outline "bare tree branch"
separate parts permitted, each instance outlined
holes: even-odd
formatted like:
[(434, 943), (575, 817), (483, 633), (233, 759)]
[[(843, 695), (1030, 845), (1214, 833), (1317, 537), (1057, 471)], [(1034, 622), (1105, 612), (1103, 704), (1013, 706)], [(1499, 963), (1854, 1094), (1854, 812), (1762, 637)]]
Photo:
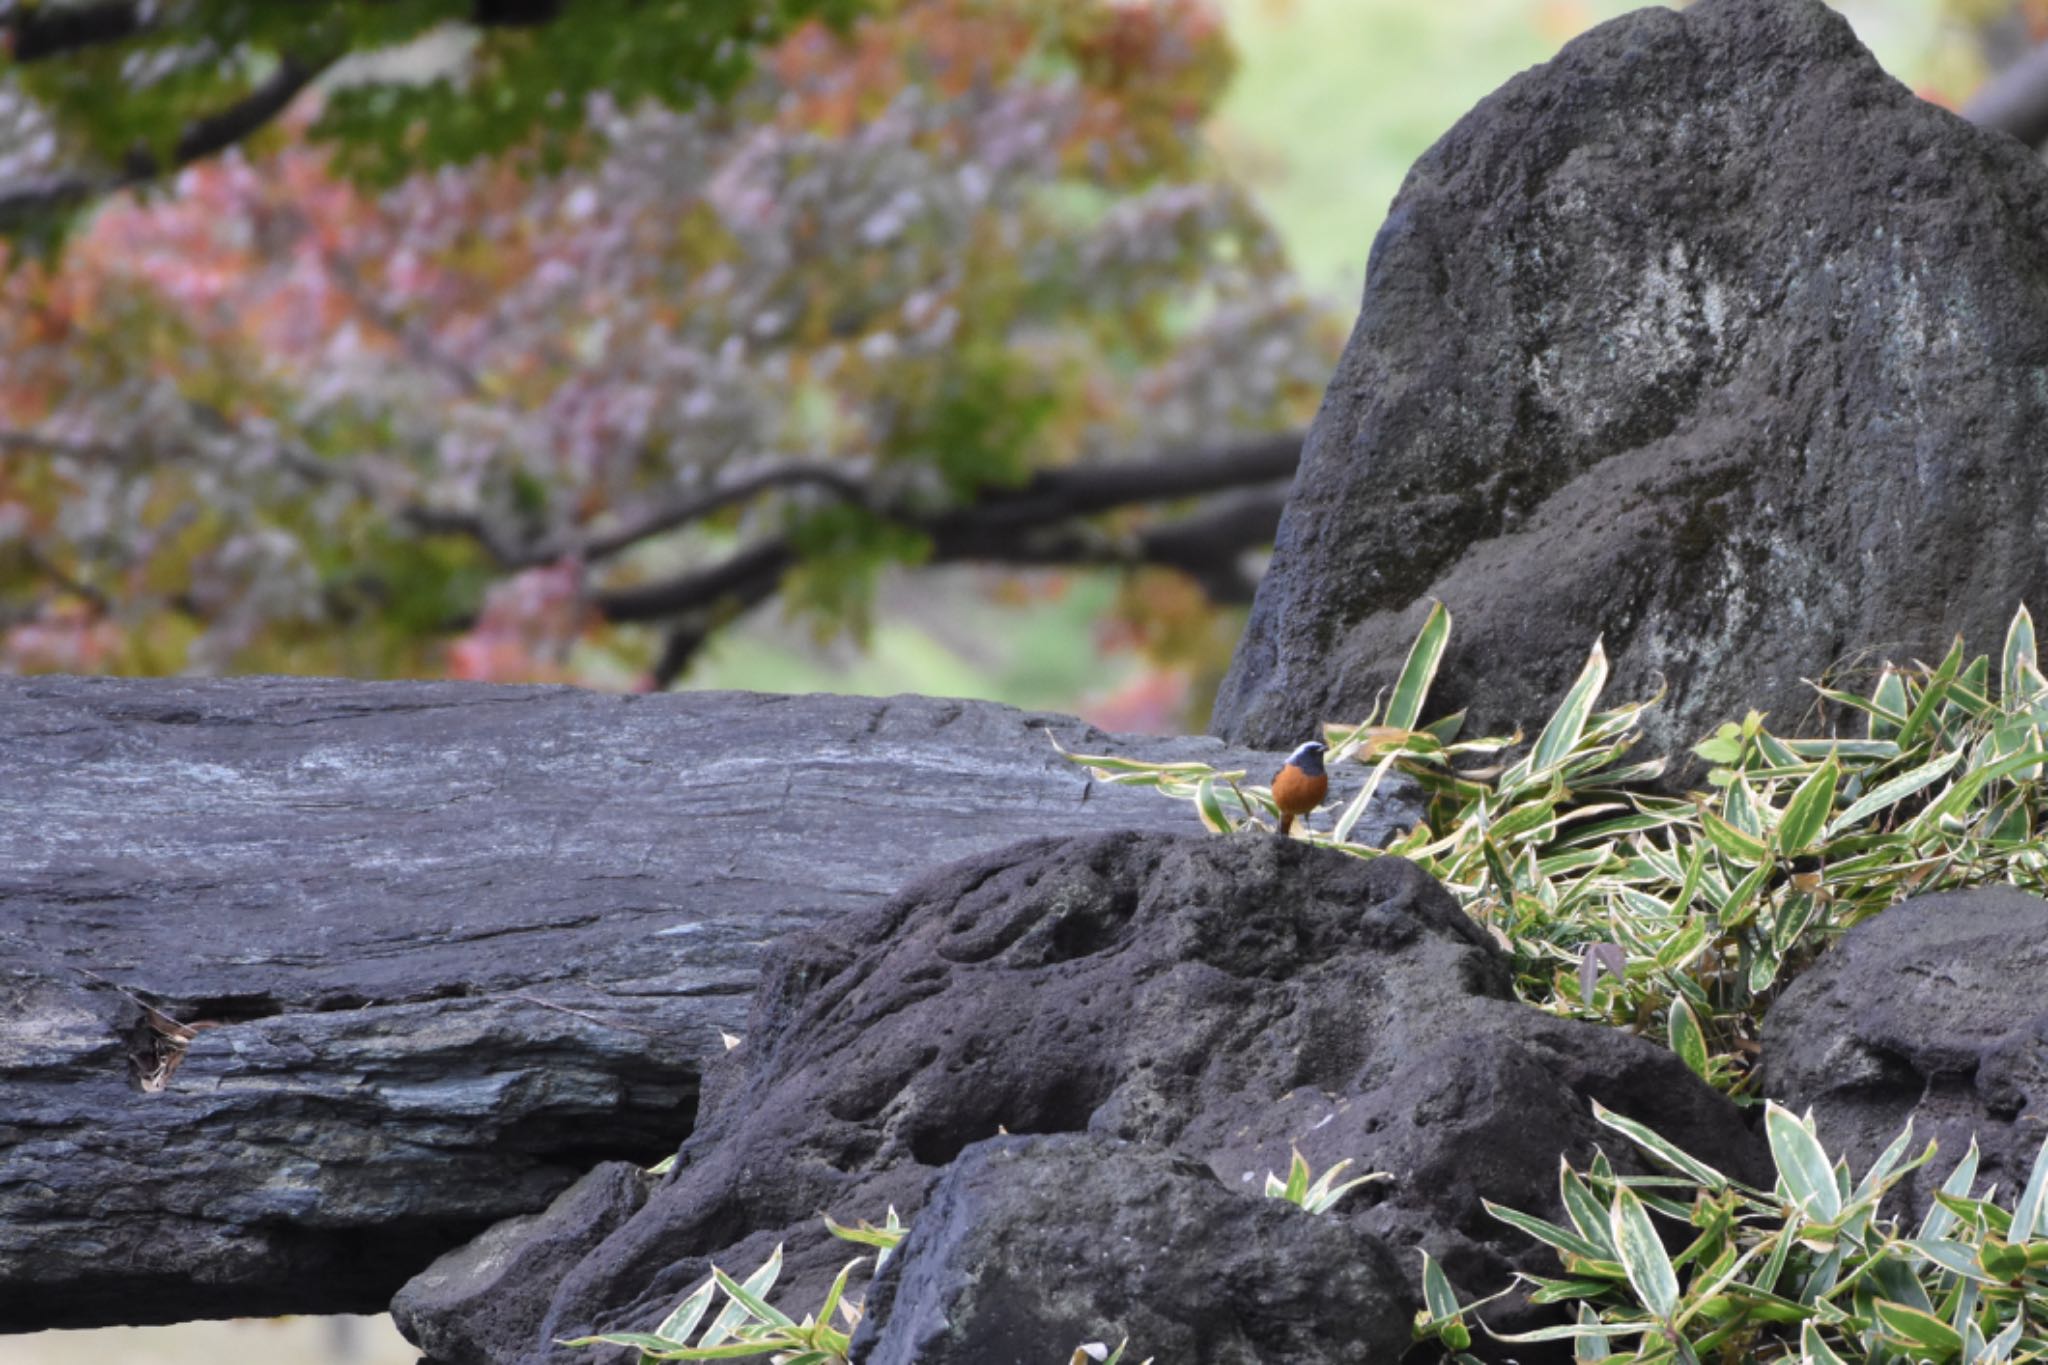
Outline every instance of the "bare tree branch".
[(828, 488), (850, 503), (866, 501), (867, 488), (839, 465), (830, 462), (794, 460), (767, 465), (699, 493), (657, 506), (608, 533), (580, 538), (575, 544), (538, 561), (545, 564), (573, 552), (589, 563), (608, 558), (646, 539), (675, 530), (769, 490), (809, 484)]
[[(1300, 432), (1210, 450), (1118, 465), (1051, 471), (1012, 495), (999, 495), (929, 520), (903, 519), (901, 523), (932, 538), (931, 563), (971, 562), (1020, 565), (1164, 566), (1190, 574), (1217, 603), (1248, 602), (1257, 584), (1242, 562), (1245, 553), (1272, 540), (1289, 488), (1274, 481), (1290, 475), (1300, 450)], [(647, 585), (597, 591), (590, 601), (610, 622), (668, 622), (661, 655), (651, 675), (657, 688), (672, 684), (715, 628), (772, 596), (799, 556), (785, 539), (761, 540), (718, 565)], [(1203, 493), (1222, 493), (1191, 515), (1121, 535), (1085, 519), (1087, 515), (1150, 502), (1172, 501)]]
[[(977, 502), (929, 515), (890, 508), (871, 486), (830, 461), (793, 459), (755, 467), (704, 490), (652, 507), (600, 534), (569, 532), (542, 539), (517, 535), (480, 512), (401, 503), (393, 514), (418, 532), (466, 536), (508, 572), (536, 568), (573, 558), (592, 563), (775, 489), (814, 485), (930, 539), (930, 562), (1025, 565), (1164, 566), (1187, 573), (1218, 603), (1245, 603), (1257, 585), (1242, 563), (1245, 553), (1272, 540), (1304, 438), (1297, 431), (1133, 461), (1042, 471), (1019, 489), (990, 493)], [(772, 535), (715, 564), (655, 582), (594, 590), (592, 608), (613, 624), (662, 624), (667, 632), (654, 680), (664, 687), (682, 672), (710, 633), (774, 595), (801, 555), (788, 538)], [(396, 476), (380, 477), (370, 463), (329, 461), (288, 441), (273, 445), (281, 467), (311, 483), (342, 484), (373, 501), (391, 507)], [(154, 455), (0, 429), (0, 451), (20, 450), (131, 464)], [(1121, 508), (1183, 501), (1207, 498), (1196, 512), (1124, 532), (1090, 519)], [(239, 435), (225, 416), (195, 406), (195, 416), (224, 435)]]
[[(743, 550), (717, 565), (653, 584), (598, 591), (592, 595), (592, 605), (610, 621), (624, 623), (659, 621), (717, 607), (723, 601), (732, 600), (751, 605), (771, 594), (783, 574), (798, 561), (794, 549), (776, 537)], [(767, 592), (758, 591), (765, 583)]]
[(141, 6), (128, 0), (104, 0), (100, 3), (69, 5), (15, 5), (10, 12), (0, 6), (0, 30), (8, 39), (7, 46), (14, 61), (26, 64), (85, 48), (121, 41), (144, 29)]
[(105, 174), (65, 173), (36, 177), (0, 187), (0, 231), (18, 226), (39, 215), (73, 208), (95, 197), (162, 177), (235, 144), (277, 117), (335, 58), (308, 59), (284, 56), (271, 77), (232, 105), (186, 126), (166, 159), (140, 145), (130, 150), (119, 171)]
[[(1014, 565), (1128, 567), (1155, 565), (1187, 572), (1217, 604), (1249, 603), (1257, 581), (1241, 564), (1245, 553), (1272, 540), (1288, 490), (1281, 486), (1224, 496), (1197, 513), (1120, 538), (1086, 522), (977, 539), (966, 535), (936, 545), (928, 563), (969, 562)], [(681, 676), (715, 629), (772, 597), (795, 557), (781, 541), (759, 544), (715, 568), (649, 588), (597, 594), (592, 603), (610, 620), (668, 620), (662, 650), (650, 675), (654, 688), (667, 689)]]
[[(1304, 438), (1297, 432), (1143, 460), (1044, 471), (1017, 491), (991, 494), (973, 504), (932, 517), (896, 516), (898, 523), (932, 538), (936, 559), (1048, 564), (1064, 562), (1117, 563), (1163, 562), (1146, 553), (1141, 542), (1123, 548), (1079, 519), (1121, 507), (1170, 501), (1264, 484), (1292, 476)], [(598, 592), (594, 599), (599, 610), (613, 620), (658, 620), (701, 608), (778, 555), (777, 575), (796, 559), (794, 549), (778, 537), (755, 545), (724, 565), (633, 588)], [(1190, 543), (1168, 539), (1162, 546), (1188, 564), (1195, 559)]]
[(1173, 452), (1148, 459), (1083, 465), (1043, 471), (1015, 492), (992, 494), (962, 513), (981, 526), (1000, 520), (1026, 524), (1089, 515), (1133, 504), (1167, 501), (1293, 477), (1305, 434), (1298, 431)]

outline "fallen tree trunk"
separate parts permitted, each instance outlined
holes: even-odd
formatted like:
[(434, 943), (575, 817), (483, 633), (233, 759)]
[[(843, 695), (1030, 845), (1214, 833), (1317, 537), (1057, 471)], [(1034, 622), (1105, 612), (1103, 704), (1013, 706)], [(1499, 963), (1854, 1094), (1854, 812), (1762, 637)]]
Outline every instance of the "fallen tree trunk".
[(1190, 828), (1191, 812), (1148, 791), (1103, 787), (1057, 756), (1044, 730), (1066, 743), (1269, 767), (1275, 760), (1198, 739), (1111, 741), (1073, 720), (964, 701), (712, 694), (622, 697), (551, 688), (265, 679), (214, 681), (0, 680), (0, 1331), (270, 1313), (375, 1310), (433, 1257), (499, 1219), (540, 1208), (598, 1159), (650, 1160), (670, 1151), (692, 1126), (701, 1061), (741, 1026), (763, 948), (780, 935), (888, 895), (921, 870), (1028, 836), (1125, 827)]

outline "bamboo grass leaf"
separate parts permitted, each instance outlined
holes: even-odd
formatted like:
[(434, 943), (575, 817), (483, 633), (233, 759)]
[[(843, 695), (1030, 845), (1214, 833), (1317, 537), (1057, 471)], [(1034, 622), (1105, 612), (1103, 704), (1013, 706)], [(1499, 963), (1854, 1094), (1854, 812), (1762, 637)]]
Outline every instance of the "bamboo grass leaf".
[(1788, 803), (1777, 830), (1777, 848), (1782, 855), (1793, 856), (1804, 852), (1813, 845), (1820, 834), (1834, 803), (1840, 772), (1838, 763), (1831, 757), (1799, 786)]
[(1705, 1036), (1694, 1013), (1682, 998), (1674, 998), (1669, 1010), (1667, 1025), (1668, 1042), (1672, 1049), (1694, 1073), (1704, 1079), (1710, 1078), (1710, 1058)]
[(2011, 1238), (2016, 1243), (2028, 1241), (2037, 1235), (2048, 1234), (2048, 1139), (2044, 1139), (2032, 1167), (2028, 1181), (2014, 1207)]
[(1441, 602), (1435, 602), (1410, 649), (1389, 701), (1386, 724), (1395, 729), (1406, 731), (1414, 730), (1445, 649), (1452, 623), (1451, 615)]
[(717, 1281), (707, 1278), (705, 1282), (678, 1304), (656, 1329), (655, 1336), (675, 1342), (686, 1342), (704, 1316), (715, 1295)]
[(1602, 644), (1596, 640), (1582, 671), (1539, 736), (1528, 761), (1528, 771), (1532, 774), (1542, 773), (1564, 761), (1578, 744), (1593, 706), (1605, 685), (1609, 669)]
[(1882, 1336), (1904, 1347), (1915, 1356), (1925, 1356), (1937, 1360), (1945, 1360), (1960, 1353), (1963, 1339), (1951, 1326), (1932, 1314), (1911, 1306), (1887, 1300), (1877, 1300), (1874, 1305)]
[(1692, 1180), (1717, 1192), (1727, 1187), (1730, 1181), (1727, 1176), (1681, 1149), (1645, 1125), (1612, 1112), (1595, 1100), (1593, 1104), (1594, 1117), (1600, 1123), (1624, 1135), (1654, 1158)]
[(1767, 845), (1760, 839), (1738, 827), (1712, 810), (1705, 810), (1701, 812), (1702, 829), (1713, 846), (1738, 865), (1745, 868), (1755, 867), (1767, 859), (1769, 851)]
[(1886, 781), (1855, 801), (1828, 825), (1826, 832), (1830, 839), (1837, 837), (1871, 815), (1887, 809), (1941, 779), (1965, 757), (1964, 751), (1957, 750)]
[(1610, 1218), (1611, 1234), (1628, 1279), (1641, 1299), (1662, 1322), (1669, 1324), (1677, 1313), (1681, 1293), (1676, 1273), (1639, 1196), (1625, 1186), (1617, 1190)]
[(1816, 1221), (1830, 1224), (1840, 1215), (1842, 1201), (1828, 1157), (1818, 1141), (1798, 1117), (1774, 1101), (1766, 1101), (1765, 1132), (1781, 1178), (1794, 1200)]

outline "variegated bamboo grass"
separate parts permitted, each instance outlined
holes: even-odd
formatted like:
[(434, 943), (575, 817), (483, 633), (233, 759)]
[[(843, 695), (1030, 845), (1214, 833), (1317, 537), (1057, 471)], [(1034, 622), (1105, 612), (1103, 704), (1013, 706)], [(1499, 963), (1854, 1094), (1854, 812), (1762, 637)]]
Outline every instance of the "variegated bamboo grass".
[[(1754, 711), (1694, 748), (1712, 766), (1706, 789), (1675, 798), (1648, 788), (1667, 763), (1631, 759), (1643, 715), (1659, 697), (1596, 711), (1609, 669), (1599, 642), (1556, 712), (1521, 758), (1498, 762), (1523, 736), (1460, 741), (1463, 713), (1420, 724), (1452, 623), (1440, 603), (1430, 612), (1383, 710), (1362, 723), (1325, 725), (1330, 761), (1369, 764), (1366, 784), (1325, 829), (1298, 836), (1360, 857), (1407, 856), (1439, 879), (1515, 959), (1520, 996), (1540, 1008), (1662, 1035), (1696, 1072), (1726, 1091), (1743, 1091), (1761, 1012), (1779, 985), (1844, 929), (1911, 894), (2000, 882), (2038, 890), (2048, 881), (2048, 858), (2035, 833), (2048, 807), (2048, 697), (2026, 608), (2012, 618), (1995, 683), (1986, 657), (1966, 662), (1960, 638), (1938, 664), (1886, 668), (1869, 697), (1821, 687), (1820, 694), (1860, 720), (1861, 735), (1780, 739)], [(1220, 833), (1265, 826), (1276, 816), (1269, 790), (1199, 763), (1148, 764), (1106, 755), (1069, 755), (1104, 782), (1151, 786), (1193, 804), (1205, 826)], [(1415, 778), (1427, 795), (1426, 820), (1379, 848), (1350, 838), (1389, 771)]]
[[(1934, 1143), (1910, 1159), (1911, 1123), (1854, 1184), (1846, 1161), (1830, 1158), (1807, 1118), (1770, 1103), (1764, 1126), (1779, 1174), (1771, 1191), (1746, 1187), (1644, 1127), (1596, 1106), (1595, 1116), (1673, 1174), (1648, 1177), (1618, 1176), (1602, 1153), (1582, 1171), (1560, 1162), (1561, 1225), (1489, 1203), (1491, 1215), (1556, 1250), (1563, 1275), (1521, 1277), (1533, 1302), (1577, 1306), (1573, 1322), (1500, 1337), (1514, 1343), (1571, 1340), (1575, 1360), (1652, 1365), (1782, 1361), (1810, 1365), (1908, 1365), (1920, 1361), (2010, 1365), (2048, 1355), (2048, 1143), (2044, 1143), (2025, 1187), (2008, 1208), (1974, 1187), (1979, 1157), (1974, 1142), (1951, 1172), (1913, 1236), (1879, 1214), (1882, 1201), (1905, 1174), (1935, 1157)], [(1424, 1310), (1418, 1317), (1416, 1339), (1440, 1342), (1460, 1365), (1475, 1365), (1465, 1318), (1482, 1304), (1459, 1305), (1441, 1267), (1423, 1253)], [(1671, 1256), (1652, 1216), (1693, 1232), (1683, 1251)]]

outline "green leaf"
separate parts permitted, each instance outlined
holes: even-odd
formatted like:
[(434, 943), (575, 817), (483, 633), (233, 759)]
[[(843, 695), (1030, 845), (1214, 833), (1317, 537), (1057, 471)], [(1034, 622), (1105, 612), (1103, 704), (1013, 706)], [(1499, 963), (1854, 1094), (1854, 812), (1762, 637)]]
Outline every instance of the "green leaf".
[(1593, 1262), (1607, 1261), (1609, 1255), (1607, 1249), (1599, 1247), (1577, 1234), (1530, 1215), (1483, 1200), (1484, 1209), (1493, 1217), (1556, 1249)]
[(1463, 1351), (1469, 1347), (1471, 1340), (1470, 1332), (1463, 1323), (1459, 1305), (1454, 1292), (1441, 1268), (1426, 1250), (1422, 1250), (1423, 1264), (1423, 1285), (1426, 1321), (1418, 1324), (1418, 1337), (1429, 1333), (1453, 1351)]
[(1697, 1018), (1683, 999), (1673, 998), (1668, 1012), (1667, 1035), (1671, 1048), (1695, 1074), (1704, 1079), (1709, 1076), (1709, 1053), (1705, 1037)]
[(1385, 724), (1404, 732), (1415, 728), (1447, 643), (1452, 625), (1451, 615), (1440, 601), (1434, 603), (1407, 656), (1390, 700)]
[[(1664, 943), (1655, 953), (1654, 960), (1658, 968), (1666, 972), (1676, 972), (1690, 962), (1705, 944), (1708, 930), (1702, 920), (1692, 919), (1685, 928)], [(1678, 913), (1685, 913), (1681, 905)]]
[(1429, 734), (1445, 745), (1450, 745), (1455, 741), (1462, 728), (1467, 713), (1462, 710), (1431, 723), (1423, 728), (1422, 732)]
[(1732, 861), (1745, 868), (1756, 867), (1768, 858), (1768, 847), (1763, 841), (1745, 832), (1711, 810), (1703, 810), (1701, 814), (1703, 831), (1714, 846)]
[(1903, 678), (1896, 670), (1886, 666), (1871, 699), (1873, 712), (1868, 731), (1870, 740), (1883, 740), (1895, 737), (1904, 723), (1908, 712), (1909, 700)]
[(707, 1331), (699, 1346), (718, 1344), (747, 1322), (749, 1318), (781, 1325), (792, 1325), (790, 1319), (767, 1305), (764, 1298), (778, 1278), (782, 1263), (782, 1245), (778, 1244), (768, 1260), (742, 1283), (714, 1266), (712, 1272), (714, 1280), (729, 1296), (730, 1301)]
[[(1574, 1362), (1590, 1362), (1611, 1359), (1611, 1352), (1604, 1338), (1587, 1332), (1574, 1340)], [(1589, 1303), (1578, 1304), (1577, 1315), (1578, 1324), (1582, 1327), (1594, 1327), (1600, 1325), (1599, 1315)]]
[(1767, 1101), (1765, 1121), (1766, 1133), (1780, 1176), (1791, 1195), (1811, 1219), (1832, 1224), (1841, 1214), (1841, 1196), (1824, 1148), (1796, 1115), (1773, 1101)]
[(1885, 810), (1942, 778), (1965, 756), (1962, 750), (1955, 750), (1946, 755), (1884, 782), (1854, 802), (1827, 826), (1827, 836), (1831, 839), (1854, 827), (1869, 815)]
[(1624, 1186), (1617, 1190), (1610, 1218), (1611, 1233), (1627, 1277), (1641, 1299), (1661, 1321), (1669, 1323), (1677, 1313), (1680, 1291), (1676, 1273), (1641, 1201), (1632, 1190)]
[(1989, 1283), (1993, 1282), (1968, 1245), (1943, 1238), (1904, 1239), (1901, 1244), (1947, 1272)]
[(707, 1277), (706, 1281), (678, 1304), (656, 1329), (655, 1336), (674, 1342), (686, 1343), (703, 1317), (714, 1297), (716, 1290), (716, 1281)]
[(2008, 1284), (2015, 1282), (2028, 1268), (2028, 1254), (2025, 1248), (1994, 1239), (1988, 1239), (1978, 1248), (1976, 1260), (1986, 1275), (1998, 1282)]
[[(1970, 1146), (1941, 1186), (1940, 1194), (1955, 1198), (1967, 1197), (1973, 1185), (1980, 1161), (1979, 1148), (1973, 1136)], [(1955, 1223), (1956, 1214), (1940, 1202), (1938, 1195), (1936, 1201), (1925, 1214), (1919, 1232), (1920, 1239), (1936, 1239), (1944, 1236)]]
[(1205, 828), (1214, 833), (1230, 833), (1235, 827), (1224, 811), (1212, 778), (1203, 777), (1198, 785), (1196, 799), (1197, 810)]
[(1539, 736), (1528, 761), (1528, 772), (1533, 775), (1555, 767), (1569, 757), (1583, 733), (1587, 719), (1607, 679), (1608, 664), (1601, 642), (1596, 640), (1581, 673)]
[[(1913, 1134), (1913, 1124), (1910, 1116), (1901, 1130), (1866, 1172), (1856, 1188), (1856, 1198), (1861, 1199), (1876, 1193), (1880, 1190), (1910, 1145)], [(1924, 1163), (1931, 1158), (1936, 1149), (1935, 1143), (1931, 1140), (1920, 1156), (1905, 1169), (1910, 1170)]]
[(848, 1261), (842, 1268), (829, 1290), (826, 1298), (815, 1314), (817, 1323), (823, 1326), (829, 1326), (843, 1299), (852, 1271), (870, 1259), (864, 1255)]
[(1333, 828), (1331, 838), (1336, 843), (1345, 843), (1368, 808), (1386, 774), (1399, 758), (1403, 756), (1403, 751), (1398, 750), (1387, 754), (1375, 765), (1365, 785), (1342, 812)]
[(1560, 1157), (1560, 1176), (1561, 1200), (1569, 1217), (1581, 1236), (1598, 1249), (1600, 1259), (1615, 1260), (1615, 1250), (1611, 1243), (1608, 1225), (1608, 1212), (1569, 1164)]
[(2038, 1235), (2048, 1234), (2048, 1139), (2044, 1139), (2033, 1164), (2028, 1181), (2013, 1210), (2011, 1239), (2023, 1243)]
[(1963, 664), (1963, 639), (1957, 635), (1948, 653), (1929, 679), (1919, 700), (1913, 707), (1898, 735), (1898, 742), (1903, 746), (1910, 746), (1920, 738), (1920, 732), (1928, 726), (1944, 701)]
[(1960, 1352), (1963, 1343), (1960, 1335), (1948, 1324), (1931, 1314), (1905, 1304), (1881, 1299), (1874, 1302), (1873, 1307), (1884, 1337), (1905, 1347), (1916, 1355), (1944, 1360)]
[(1812, 846), (1819, 835), (1833, 806), (1840, 772), (1838, 764), (1831, 758), (1800, 785), (1788, 803), (1776, 833), (1777, 850), (1785, 857), (1802, 853)]
[(1773, 863), (1766, 861), (1757, 864), (1730, 890), (1719, 912), (1723, 929), (1733, 930), (1749, 923), (1756, 915), (1760, 897), (1767, 882), (1776, 870)]
[(1727, 1176), (1679, 1148), (1647, 1126), (1614, 1113), (1595, 1100), (1592, 1105), (1596, 1121), (1624, 1135), (1658, 1161), (1718, 1193), (1730, 1184)]

